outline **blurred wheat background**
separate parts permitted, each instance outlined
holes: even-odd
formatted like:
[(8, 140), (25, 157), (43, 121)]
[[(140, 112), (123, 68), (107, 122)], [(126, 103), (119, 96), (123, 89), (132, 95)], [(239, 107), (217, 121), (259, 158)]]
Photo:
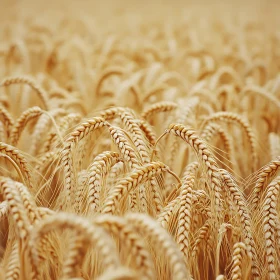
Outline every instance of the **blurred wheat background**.
[(279, 1), (124, 1), (10, 1), (0, 0), (0, 279), (16, 280), (57, 279), (139, 280), (232, 279), (280, 279), (280, 206), (279, 202), (280, 172), (280, 56)]

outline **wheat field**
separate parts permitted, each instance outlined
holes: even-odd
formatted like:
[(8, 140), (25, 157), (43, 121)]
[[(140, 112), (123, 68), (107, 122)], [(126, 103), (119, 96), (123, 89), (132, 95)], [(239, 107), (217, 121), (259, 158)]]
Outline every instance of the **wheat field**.
[(278, 200), (280, 184), (280, 38), (278, 13), (280, 6), (277, 1), (160, 1), (114, 0), (98, 1), (14, 1), (0, 0), (0, 279), (17, 280), (61, 279), (66, 280), (141, 280), (280, 279), (280, 205)]

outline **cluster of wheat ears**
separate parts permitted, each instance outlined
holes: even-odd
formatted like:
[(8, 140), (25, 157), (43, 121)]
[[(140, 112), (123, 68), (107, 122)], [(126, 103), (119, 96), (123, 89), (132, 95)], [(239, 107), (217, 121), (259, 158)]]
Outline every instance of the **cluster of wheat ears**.
[(27, 4), (10, 1), (1, 12), (0, 44), (0, 279), (83, 279), (114, 280), (145, 279), (182, 280), (193, 279), (280, 279), (280, 206), (279, 202), (280, 174), (280, 34), (264, 6), (263, 13), (250, 9), (231, 10), (234, 16), (230, 17), (231, 7), (208, 10), (196, 5), (161, 3), (114, 1), (93, 12), (84, 1), (54, 3), (40, 15), (40, 1)]

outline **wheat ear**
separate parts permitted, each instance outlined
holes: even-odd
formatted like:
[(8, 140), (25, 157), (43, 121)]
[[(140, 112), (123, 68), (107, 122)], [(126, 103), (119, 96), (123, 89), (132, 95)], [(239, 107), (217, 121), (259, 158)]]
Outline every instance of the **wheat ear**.
[(243, 88), (240, 94), (242, 96), (252, 93), (252, 95), (256, 95), (256, 94), (264, 98), (269, 101), (270, 101), (271, 104), (274, 104), (280, 111), (280, 102), (277, 98), (277, 97), (272, 94), (268, 91), (267, 91), (261, 87), (254, 85), (248, 85)]
[(16, 122), (12, 129), (11, 133), (10, 140), (11, 145), (16, 146), (18, 142), (20, 137), (23, 130), (26, 126), (29, 121), (39, 116), (43, 113), (42, 109), (40, 107), (34, 106), (36, 107), (32, 107), (23, 112)]
[[(80, 122), (81, 118), (82, 118), (80, 114), (75, 113), (71, 113), (63, 117), (59, 125), (59, 131), (63, 134), (72, 126)], [(58, 138), (58, 136), (56, 132), (50, 132), (47, 137), (46, 141), (43, 148), (43, 152), (47, 152), (50, 151), (52, 146), (56, 146), (54, 145), (57, 144)]]
[(192, 257), (195, 258), (196, 258), (198, 253), (199, 247), (202, 241), (205, 240), (205, 242), (210, 234), (210, 223), (208, 219), (200, 229), (199, 229), (197, 237), (194, 242), (192, 250)]
[(193, 189), (195, 181), (195, 177), (198, 166), (198, 162), (190, 163), (190, 166), (186, 169), (190, 172), (184, 175), (183, 183), (180, 192), (180, 204), (178, 218), (178, 226), (176, 234), (176, 239), (181, 251), (184, 255), (186, 262), (188, 262), (189, 244), (189, 237), (191, 222), (192, 198)]
[[(30, 263), (32, 270), (31, 280), (36, 280), (38, 275), (38, 271), (31, 257), (30, 247), (28, 245), (28, 240), (30, 232), (31, 226), (28, 216), (28, 208), (26, 208), (26, 203), (23, 202), (20, 192), (16, 186), (16, 182), (8, 178), (1, 177), (0, 185), (0, 189), (3, 193), (4, 199), (8, 202), (9, 208), (9, 212), (11, 213), (16, 226), (17, 233), (20, 239), (20, 246), (19, 250), (23, 253), (23, 252), (27, 252), (27, 254), (30, 259)], [(24, 260), (20, 260), (22, 269), (26, 266), (26, 260), (22, 259)]]
[(257, 260), (257, 256), (256, 252), (255, 243), (252, 234), (252, 224), (248, 209), (246, 205), (246, 201), (243, 195), (229, 174), (226, 170), (221, 170), (221, 174), (222, 174), (227, 188), (226, 189), (230, 198), (233, 202), (237, 209), (237, 213), (238, 213), (245, 237), (245, 242), (247, 249), (248, 255), (251, 259), (253, 263), (252, 266), (252, 272), (255, 278), (258, 279), (260, 275)]
[(43, 143), (42, 139), (44, 139), (44, 135), (46, 135), (46, 130), (47, 132), (51, 121), (50, 116), (51, 116), (54, 118), (66, 114), (66, 111), (63, 109), (58, 108), (49, 112), (49, 115), (45, 114), (41, 116), (36, 125), (32, 136), (32, 144), (30, 150), (30, 154), (34, 155), (39, 153), (40, 148), (42, 141)]
[(231, 279), (234, 280), (241, 280), (242, 278), (242, 272), (241, 267), (242, 263), (242, 259), (244, 256), (246, 251), (246, 247), (244, 243), (242, 242), (237, 242), (239, 243), (235, 243), (233, 247), (233, 251), (232, 262), (233, 262), (232, 266)]
[(119, 217), (108, 215), (101, 215), (94, 219), (94, 223), (105, 228), (111, 233), (119, 237), (124, 247), (126, 247), (130, 251), (132, 255), (132, 259), (135, 260), (136, 267), (137, 271), (140, 271), (142, 276), (141, 279), (155, 279), (155, 274), (154, 269), (152, 263), (151, 256), (148, 251), (145, 244), (135, 231), (133, 227), (129, 223), (126, 219)]
[(181, 124), (171, 124), (165, 133), (172, 133), (176, 136), (180, 137), (189, 144), (203, 163), (207, 171), (207, 176), (213, 193), (214, 199), (214, 204), (218, 213), (221, 213), (222, 207), (222, 198), (221, 194), (222, 178), (219, 172), (217, 164), (211, 152), (207, 147), (206, 143), (201, 139), (199, 137), (196, 133), (191, 127), (185, 126)]
[(104, 73), (102, 73), (98, 81), (96, 86), (96, 90), (95, 91), (97, 96), (100, 95), (101, 95), (100, 90), (103, 83), (105, 79), (113, 75), (122, 75), (124, 73), (124, 69), (120, 68), (109, 68), (111, 69), (106, 69)]
[(226, 132), (222, 127), (214, 123), (209, 123), (204, 129), (201, 134), (201, 138), (202, 138), (207, 142), (211, 142), (212, 138), (217, 134), (219, 135), (224, 145), (226, 154), (228, 158), (229, 166), (232, 167), (233, 155), (233, 147), (231, 141)]
[(6, 87), (7, 86), (14, 84), (26, 84), (36, 91), (40, 98), (43, 103), (46, 110), (49, 110), (48, 100), (48, 96), (45, 90), (39, 85), (29, 77), (25, 76), (19, 76), (15, 77), (10, 77), (6, 78), (1, 82), (0, 86)]
[(76, 277), (79, 266), (82, 264), (87, 248), (87, 242), (94, 246), (99, 253), (99, 257), (102, 261), (103, 265), (108, 269), (116, 269), (119, 265), (119, 259), (113, 241), (103, 229), (90, 223), (87, 219), (68, 213), (61, 212), (47, 218), (35, 227), (31, 234), (30, 241), (32, 253), (32, 257), (35, 263), (38, 263), (38, 245), (41, 239), (47, 234), (55, 230), (61, 230), (67, 228), (75, 232), (76, 239), (70, 245), (70, 251), (63, 268), (63, 277), (67, 278)]
[(109, 194), (104, 203), (103, 213), (109, 213), (113, 214), (116, 210), (117, 204), (121, 199), (126, 197), (129, 193), (139, 185), (144, 183), (148, 180), (154, 177), (164, 171), (168, 171), (168, 167), (164, 164), (160, 162), (152, 162), (138, 168), (127, 176), (126, 178), (121, 180), (118, 185), (112, 188)]
[(172, 271), (171, 279), (181, 280), (191, 279), (190, 273), (189, 273), (183, 260), (183, 257), (175, 242), (174, 242), (172, 238), (156, 221), (152, 219), (148, 216), (143, 214), (135, 213), (136, 214), (131, 213), (126, 215), (126, 219), (134, 226), (136, 230), (142, 231), (144, 235), (150, 237), (152, 243), (156, 246), (157, 250), (160, 250), (167, 259)]
[(37, 208), (36, 204), (32, 196), (26, 187), (26, 186), (19, 182), (14, 182), (15, 190), (16, 188), (21, 198), (23, 205), (26, 210), (26, 212), (28, 215), (29, 220), (31, 225), (37, 222), (40, 218), (36, 208)]
[(99, 198), (100, 190), (105, 187), (103, 186), (102, 185), (102, 181), (113, 165), (120, 161), (119, 154), (114, 152), (105, 152), (101, 154), (100, 154), (94, 159), (93, 164), (90, 165), (88, 169), (88, 177), (85, 183), (86, 183), (88, 189), (87, 202), (87, 209), (92, 209), (90, 210), (96, 211), (97, 208), (99, 204)]
[(26, 182), (30, 188), (34, 188), (32, 187), (31, 178), (31, 173), (28, 167), (28, 164), (26, 160), (19, 150), (12, 146), (2, 142), (0, 142), (0, 152), (10, 157), (18, 166), (23, 173), (25, 178)]
[(147, 119), (151, 118), (151, 116), (157, 113), (162, 112), (169, 112), (176, 109), (178, 106), (177, 104), (173, 102), (163, 101), (164, 102), (159, 102), (152, 105), (144, 111), (141, 115), (141, 116), (143, 119)]
[[(144, 136), (141, 129), (139, 127), (135, 118), (127, 111), (129, 110), (123, 110), (123, 111), (120, 115), (120, 117), (126, 128), (129, 133), (130, 133), (132, 141), (136, 148), (140, 156), (141, 160), (144, 164), (150, 162), (150, 155), (146, 144), (143, 139), (144, 139)], [(145, 192), (145, 185), (144, 187), (143, 185), (139, 187), (140, 200), (141, 204), (141, 210), (145, 212), (147, 211), (147, 200)], [(151, 183), (156, 186), (156, 181), (152, 180)]]
[(161, 225), (163, 228), (167, 229), (169, 224), (169, 222), (173, 213), (176, 212), (177, 208), (179, 208), (180, 202), (180, 197), (178, 196), (169, 202), (162, 210), (159, 214), (157, 218), (157, 220)]
[(16, 280), (20, 279), (20, 269), (19, 252), (19, 248), (18, 243), (16, 240), (14, 244), (13, 244), (11, 252), (9, 257), (7, 266), (5, 272), (5, 279), (8, 280)]
[(263, 190), (266, 184), (267, 180), (271, 178), (278, 170), (278, 169), (280, 166), (280, 156), (278, 156), (278, 157), (271, 161), (261, 169), (259, 173), (257, 175), (257, 181), (253, 189), (252, 198), (252, 203), (253, 209), (256, 209), (259, 204), (259, 202), (261, 198), (261, 193)]
[(20, 195), (15, 186), (15, 182), (12, 180), (8, 178), (1, 177), (0, 186), (1, 184), (1, 190), (3, 194), (5, 200), (7, 201), (9, 209), (9, 212), (11, 212), (13, 218), (17, 229), (18, 236), (25, 242), (29, 233), (30, 225), (30, 223), (28, 219), (27, 214), (23, 206)]
[(237, 114), (230, 112), (218, 112), (209, 116), (203, 123), (202, 127), (204, 127), (208, 124), (214, 121), (220, 121), (233, 122), (239, 124), (243, 129), (248, 139), (250, 146), (253, 164), (253, 166), (255, 169), (258, 163), (258, 156), (257, 152), (256, 139), (254, 134), (250, 126), (250, 124)]
[(269, 279), (277, 279), (278, 277), (276, 261), (275, 259), (276, 255), (275, 244), (277, 228), (276, 226), (278, 222), (277, 215), (278, 217), (277, 208), (278, 200), (280, 185), (280, 175), (271, 182), (267, 188), (266, 193), (263, 204), (261, 209), (262, 213), (263, 221), (263, 228), (265, 240), (266, 254), (266, 261), (268, 265)]
[(153, 129), (149, 123), (144, 120), (141, 120), (137, 121), (137, 122), (140, 128), (144, 133), (146, 138), (152, 146), (153, 145), (154, 145), (156, 141), (156, 135), (154, 131), (153, 130)]
[(108, 124), (103, 118), (96, 117), (88, 120), (80, 124), (75, 130), (71, 132), (70, 136), (65, 140), (64, 147), (61, 153), (61, 162), (64, 169), (64, 177), (65, 183), (64, 187), (66, 191), (67, 195), (67, 200), (68, 202), (72, 195), (72, 190), (74, 190), (75, 179), (74, 174), (74, 168), (72, 154), (73, 149), (77, 146), (80, 141), (90, 133), (94, 131), (103, 127), (108, 126)]
[(0, 106), (0, 116), (6, 131), (6, 136), (9, 137), (10, 135), (11, 129), (14, 125), (14, 121), (11, 115), (10, 114), (4, 107)]

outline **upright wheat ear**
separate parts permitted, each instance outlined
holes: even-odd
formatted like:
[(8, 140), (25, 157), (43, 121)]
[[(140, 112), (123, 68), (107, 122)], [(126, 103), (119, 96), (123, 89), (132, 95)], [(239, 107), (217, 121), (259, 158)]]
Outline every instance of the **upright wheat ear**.
[(70, 251), (63, 267), (63, 277), (68, 278), (76, 277), (79, 268), (82, 264), (85, 254), (88, 249), (88, 243), (95, 248), (99, 254), (99, 258), (107, 269), (116, 269), (120, 264), (116, 249), (111, 238), (103, 229), (98, 226), (91, 224), (88, 220), (73, 214), (60, 212), (47, 218), (43, 221), (35, 228), (33, 230), (31, 234), (30, 241), (32, 253), (32, 257), (35, 263), (38, 263), (38, 245), (40, 244), (40, 240), (48, 233), (55, 230), (63, 230), (67, 228), (74, 231), (76, 237), (70, 245)]
[(125, 244), (122, 246), (126, 248), (131, 252), (132, 256), (132, 260), (134, 260), (138, 272), (139, 270), (142, 274), (141, 279), (155, 279), (155, 273), (152, 261), (151, 256), (147, 250), (144, 242), (138, 234), (126, 219), (120, 217), (108, 215), (101, 215), (94, 219), (94, 223), (103, 227), (115, 236), (119, 236), (121, 244)]
[(144, 141), (143, 139), (144, 139), (142, 131), (139, 127), (137, 123), (137, 121), (133, 116), (128, 110), (124, 110), (120, 115), (120, 117), (126, 128), (129, 133), (130, 131), (132, 140), (140, 155), (143, 162), (143, 163), (147, 163), (150, 161), (150, 157), (147, 146)]
[(16, 77), (12, 77), (6, 78), (1, 82), (0, 86), (8, 86), (14, 84), (26, 84), (36, 91), (43, 103), (46, 110), (49, 110), (48, 100), (48, 96), (44, 89), (29, 77), (25, 76), (18, 76)]
[(276, 279), (279, 277), (276, 260), (277, 256), (277, 252), (275, 249), (276, 245), (275, 243), (277, 230), (276, 226), (279, 222), (277, 215), (277, 207), (279, 199), (280, 181), (280, 175), (271, 182), (267, 188), (266, 194), (261, 208), (263, 220), (263, 230), (265, 239), (266, 255), (266, 262), (268, 265), (269, 275), (270, 279)]
[(33, 224), (37, 222), (40, 218), (40, 217), (37, 211), (37, 207), (34, 199), (28, 190), (23, 184), (18, 182), (14, 182), (15, 189), (16, 189), (20, 196), (25, 210), (26, 210), (30, 224)]
[(96, 157), (93, 162), (94, 163), (90, 165), (88, 169), (88, 177), (85, 182), (85, 186), (86, 186), (88, 190), (87, 201), (87, 209), (91, 209), (92, 211), (96, 211), (96, 210), (99, 205), (99, 197), (101, 189), (105, 187), (103, 185), (102, 187), (102, 182), (107, 173), (108, 173), (113, 165), (120, 161), (119, 154), (114, 152), (104, 152)]
[(205, 242), (210, 234), (210, 224), (208, 219), (203, 226), (199, 229), (197, 237), (194, 242), (193, 248), (192, 251), (192, 257), (195, 258), (197, 257), (198, 253), (199, 247), (202, 241), (205, 240)]
[(152, 243), (157, 247), (154, 249), (160, 251), (167, 259), (170, 266), (172, 270), (171, 279), (181, 280), (192, 279), (188, 270), (187, 272), (186, 266), (183, 260), (181, 253), (177, 247), (171, 236), (153, 220), (149, 216), (142, 214), (127, 214), (126, 218), (134, 227), (145, 235), (151, 238)]
[(211, 187), (213, 193), (214, 201), (215, 207), (216, 205), (217, 214), (219, 218), (223, 218), (220, 216), (222, 208), (222, 197), (221, 193), (222, 179), (221, 175), (219, 172), (217, 164), (212, 154), (203, 140), (201, 140), (193, 129), (187, 126), (180, 124), (171, 124), (165, 133), (169, 133), (171, 132), (175, 135), (180, 137), (190, 145), (195, 152), (199, 159), (203, 162), (205, 167), (207, 171), (207, 175), (209, 182), (208, 182)]
[(71, 198), (74, 187), (75, 182), (74, 169), (72, 154), (73, 149), (78, 145), (79, 141), (85, 137), (93, 131), (103, 127), (108, 126), (108, 124), (103, 118), (96, 117), (88, 120), (82, 123), (73, 131), (72, 131), (70, 135), (66, 140), (64, 144), (64, 147), (61, 153), (61, 159), (62, 165), (64, 169), (64, 177), (65, 183), (64, 187), (66, 191), (67, 201)]
[(5, 273), (5, 279), (8, 280), (13, 280), (20, 279), (20, 267), (19, 252), (19, 248), (18, 243), (16, 240), (12, 247), (12, 250), (10, 254), (7, 266)]
[(109, 130), (112, 139), (117, 146), (125, 162), (127, 162), (130, 168), (133, 169), (137, 168), (140, 164), (140, 160), (135, 151), (129, 142), (120, 128), (111, 126), (110, 125)]
[[(144, 164), (150, 162), (150, 154), (151, 154), (144, 140), (144, 136), (142, 131), (139, 127), (137, 123), (137, 121), (131, 113), (127, 110), (123, 110), (123, 112), (121, 112), (120, 117), (125, 126), (125, 127), (130, 134), (131, 136), (132, 141), (136, 148), (140, 156), (141, 160)], [(145, 187), (140, 185), (139, 194), (140, 192), (141, 211), (147, 211), (147, 200), (145, 192)], [(154, 185), (156, 184), (154, 181)]]
[(33, 262), (31, 257), (30, 248), (28, 242), (31, 226), (28, 216), (28, 201), (26, 205), (25, 199), (17, 188), (15, 182), (8, 178), (0, 177), (0, 190), (2, 191), (4, 199), (8, 202), (9, 207), (9, 211), (12, 215), (20, 241), (20, 247), (21, 253), (25, 252), (29, 258), (27, 259), (20, 260), (22, 268), (28, 265), (32, 266), (31, 267), (31, 272), (30, 278), (33, 280), (37, 279), (38, 272), (36, 267)]
[(179, 245), (180, 249), (183, 253), (186, 261), (188, 264), (189, 244), (189, 239), (191, 220), (192, 198), (192, 193), (195, 181), (195, 173), (198, 167), (198, 163), (194, 162), (188, 167), (189, 173), (185, 173), (184, 176), (183, 182), (180, 193), (180, 204), (178, 218), (177, 238), (177, 242)]
[(232, 275), (231, 279), (234, 280), (241, 280), (242, 278), (242, 271), (241, 269), (242, 259), (244, 256), (246, 251), (246, 247), (244, 243), (240, 242), (239, 243), (235, 243), (233, 249), (234, 249), (233, 253), (232, 262), (233, 260), (232, 271)]
[(1, 189), (4, 198), (8, 203), (9, 210), (12, 214), (18, 234), (23, 241), (26, 241), (27, 237), (29, 233), (30, 225), (29, 218), (28, 220), (26, 209), (24, 209), (19, 192), (15, 186), (15, 182), (12, 180), (8, 178), (1, 177), (0, 179)]
[(233, 180), (227, 171), (221, 169), (221, 174), (223, 175), (224, 181), (226, 185), (226, 189), (230, 198), (231, 198), (238, 211), (237, 212), (240, 217), (241, 227), (242, 225), (245, 238), (245, 242), (247, 249), (248, 254), (252, 261), (252, 272), (256, 280), (260, 278), (260, 273), (257, 259), (256, 248), (254, 240), (252, 234), (252, 225), (248, 209), (247, 208), (245, 199)]

